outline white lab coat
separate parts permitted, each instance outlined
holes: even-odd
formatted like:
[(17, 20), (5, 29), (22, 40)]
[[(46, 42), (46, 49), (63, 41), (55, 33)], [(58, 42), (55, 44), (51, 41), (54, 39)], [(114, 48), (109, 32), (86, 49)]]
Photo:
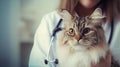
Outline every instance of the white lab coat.
[[(49, 67), (49, 66), (44, 64), (44, 60), (46, 57), (48, 53), (49, 49), (48, 50), (49, 46), (50, 40), (52, 33), (53, 29), (55, 28), (58, 23), (60, 19), (61, 18), (57, 12), (58, 11), (54, 11), (48, 14), (43, 17), (39, 26), (35, 34), (34, 40), (34, 44), (32, 49), (31, 52), (29, 62), (29, 67)], [(120, 19), (118, 19), (118, 17), (113, 20), (115, 20), (114, 23), (114, 32), (113, 37), (111, 42), (110, 47), (112, 53), (115, 58), (119, 63), (120, 65)], [(106, 40), (108, 41), (109, 39), (109, 34), (110, 36), (111, 27), (107, 24), (109, 23), (105, 23), (104, 25), (103, 23), (103, 27), (105, 31)]]

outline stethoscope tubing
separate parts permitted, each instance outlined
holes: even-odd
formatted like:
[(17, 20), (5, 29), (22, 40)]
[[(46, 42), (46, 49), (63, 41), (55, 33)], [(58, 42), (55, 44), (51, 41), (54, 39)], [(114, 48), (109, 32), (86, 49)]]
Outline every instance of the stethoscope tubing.
[(109, 46), (111, 44), (114, 32), (114, 22), (113, 18), (110, 24), (111, 28), (109, 39), (108, 42)]
[[(54, 29), (53, 32), (50, 42), (50, 45), (48, 49), (49, 51), (45, 60), (44, 61), (45, 64), (51, 63), (58, 64), (58, 59), (56, 59), (56, 58), (53, 52), (54, 52), (53, 47), (53, 42), (55, 38), (56, 33), (61, 30), (63, 29), (59, 28), (60, 25), (63, 19), (60, 19), (58, 23)], [(54, 57), (54, 58), (51, 59), (50, 57), (52, 57), (50, 55), (51, 51), (52, 53)], [(57, 67), (55, 65), (53, 66), (52, 64), (52, 67)]]

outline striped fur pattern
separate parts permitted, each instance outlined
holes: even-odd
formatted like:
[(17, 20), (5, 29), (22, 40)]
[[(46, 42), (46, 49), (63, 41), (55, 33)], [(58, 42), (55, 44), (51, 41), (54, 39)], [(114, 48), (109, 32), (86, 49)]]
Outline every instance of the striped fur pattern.
[(57, 38), (58, 38), (57, 43), (56, 49), (57, 51), (56, 50), (57, 57), (59, 61), (59, 63), (58, 67), (91, 67), (91, 63), (98, 63), (100, 58), (105, 58), (106, 54), (108, 50), (108, 47), (105, 40), (104, 31), (101, 25), (102, 22), (104, 17), (102, 16), (102, 12), (100, 8), (96, 9), (90, 16), (80, 18), (78, 17), (74, 17), (74, 18), (68, 13), (70, 12), (64, 11), (59, 14), (63, 17), (64, 21), (64, 26), (63, 30), (58, 33)]

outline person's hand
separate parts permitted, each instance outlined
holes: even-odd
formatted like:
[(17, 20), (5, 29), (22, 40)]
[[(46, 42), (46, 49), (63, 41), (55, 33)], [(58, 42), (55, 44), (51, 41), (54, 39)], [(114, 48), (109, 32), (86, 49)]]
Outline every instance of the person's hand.
[(92, 64), (91, 67), (110, 67), (111, 65), (111, 54), (108, 50), (105, 60), (104, 58), (101, 58), (99, 63), (97, 64)]

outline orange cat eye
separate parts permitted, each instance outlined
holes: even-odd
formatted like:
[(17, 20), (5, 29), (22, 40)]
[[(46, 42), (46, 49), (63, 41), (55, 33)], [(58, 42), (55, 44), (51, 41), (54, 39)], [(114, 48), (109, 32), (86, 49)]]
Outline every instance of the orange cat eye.
[(67, 34), (70, 36), (74, 36), (75, 34), (75, 32), (73, 28), (70, 28)]

